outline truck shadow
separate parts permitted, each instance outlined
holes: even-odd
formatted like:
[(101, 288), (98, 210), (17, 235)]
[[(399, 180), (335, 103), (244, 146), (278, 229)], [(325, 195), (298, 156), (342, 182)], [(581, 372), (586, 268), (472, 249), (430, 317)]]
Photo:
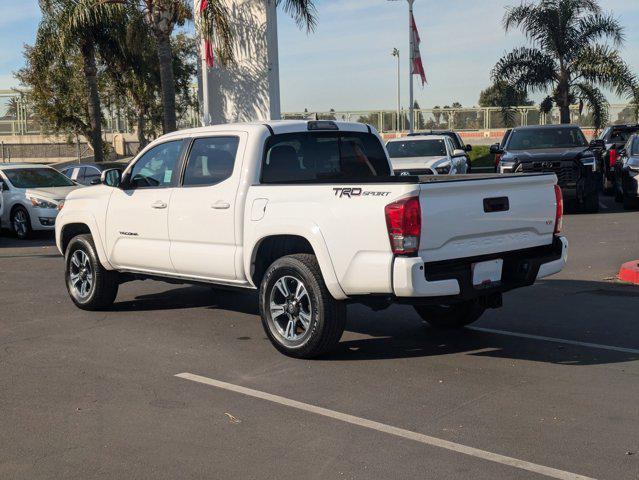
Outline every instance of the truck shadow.
[[(639, 308), (639, 288), (615, 283), (565, 280), (549, 280), (536, 286), (506, 295), (504, 309), (488, 312), (472, 327), (443, 332), (430, 327), (408, 306), (396, 306), (385, 312), (373, 312), (363, 307), (352, 307), (346, 331), (373, 337), (342, 341), (336, 351), (324, 359), (331, 361), (348, 361), (390, 359), (461, 354), (485, 357), (505, 358), (575, 366), (639, 361), (639, 324), (636, 312)], [(609, 346), (613, 349), (553, 342), (539, 338), (524, 338), (497, 332), (504, 331), (557, 339)], [(475, 330), (474, 326), (496, 331)]]

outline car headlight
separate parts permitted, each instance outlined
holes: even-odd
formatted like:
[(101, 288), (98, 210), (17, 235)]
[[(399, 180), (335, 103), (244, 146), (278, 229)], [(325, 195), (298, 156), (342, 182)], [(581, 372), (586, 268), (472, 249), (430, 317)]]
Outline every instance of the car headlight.
[(33, 206), (37, 208), (50, 209), (57, 209), (58, 207), (59, 206), (55, 203), (42, 199), (35, 197), (30, 197), (30, 200)]
[(451, 164), (449, 163), (447, 163), (437, 167), (434, 167), (438, 174), (447, 174), (449, 173), (451, 169)]
[(591, 167), (592, 171), (595, 172), (597, 171), (597, 162), (596, 162), (594, 157), (589, 157), (581, 159), (581, 162), (584, 166)]

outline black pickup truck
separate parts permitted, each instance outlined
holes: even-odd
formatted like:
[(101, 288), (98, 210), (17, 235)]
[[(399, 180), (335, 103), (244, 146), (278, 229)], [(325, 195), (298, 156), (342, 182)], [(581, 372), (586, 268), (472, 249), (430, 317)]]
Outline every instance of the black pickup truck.
[(614, 192), (615, 170), (615, 165), (619, 158), (619, 154), (632, 135), (639, 132), (639, 124), (626, 124), (622, 125), (613, 125), (606, 127), (598, 137), (606, 146), (597, 151), (599, 164), (602, 174), (602, 187), (604, 194), (610, 195)]
[(566, 200), (575, 199), (584, 211), (594, 213), (599, 211), (599, 178), (596, 156), (593, 149), (604, 144), (599, 141), (594, 141), (589, 144), (580, 128), (574, 125), (539, 125), (513, 128), (505, 143), (492, 145), (489, 152), (500, 156), (497, 171), (504, 173), (554, 172)]

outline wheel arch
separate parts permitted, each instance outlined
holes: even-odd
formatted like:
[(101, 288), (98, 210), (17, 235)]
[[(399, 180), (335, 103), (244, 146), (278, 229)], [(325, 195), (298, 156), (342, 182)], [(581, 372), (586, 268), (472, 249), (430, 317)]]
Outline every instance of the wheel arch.
[(108, 260), (102, 239), (99, 233), (95, 220), (92, 218), (65, 218), (60, 227), (56, 221), (56, 242), (59, 250), (64, 256), (71, 240), (76, 236), (84, 234), (91, 234), (99, 260), (105, 269), (110, 270), (114, 269)]
[(306, 253), (315, 255), (317, 259), (324, 281), (331, 295), (338, 300), (347, 298), (340, 286), (327, 249), (323, 241), (319, 242), (317, 238), (299, 232), (293, 233), (277, 233), (273, 232), (264, 235), (255, 241), (245, 261), (245, 271), (250, 282), (258, 289), (267, 268), (277, 259), (287, 255)]

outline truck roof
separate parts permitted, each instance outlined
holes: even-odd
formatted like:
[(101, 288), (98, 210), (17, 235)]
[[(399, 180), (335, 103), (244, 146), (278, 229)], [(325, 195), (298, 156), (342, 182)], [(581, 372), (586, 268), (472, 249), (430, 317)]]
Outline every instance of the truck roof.
[[(374, 128), (362, 123), (327, 120), (271, 120), (262, 122), (247, 122), (223, 124), (213, 125), (181, 130), (167, 134), (163, 137), (168, 138), (174, 136), (179, 136), (217, 132), (236, 129), (252, 131), (266, 128), (271, 130), (275, 134), (292, 133), (309, 131), (309, 124), (315, 123), (321, 126), (323, 124), (331, 124), (336, 125), (338, 130), (342, 131), (365, 132), (372, 131), (376, 132)], [(316, 131), (331, 130), (328, 128), (317, 128)]]
[(445, 140), (450, 137), (443, 135), (416, 135), (410, 136), (411, 135), (399, 138), (388, 139), (388, 142), (407, 141), (432, 141)]
[(512, 131), (531, 130), (549, 129), (566, 128), (571, 128), (580, 129), (579, 125), (571, 124), (550, 124), (546, 125), (534, 125), (520, 126), (512, 128)]
[(0, 164), (0, 170), (22, 169), (29, 168), (53, 168), (51, 167), (43, 164), (25, 163), (8, 163), (6, 164)]

